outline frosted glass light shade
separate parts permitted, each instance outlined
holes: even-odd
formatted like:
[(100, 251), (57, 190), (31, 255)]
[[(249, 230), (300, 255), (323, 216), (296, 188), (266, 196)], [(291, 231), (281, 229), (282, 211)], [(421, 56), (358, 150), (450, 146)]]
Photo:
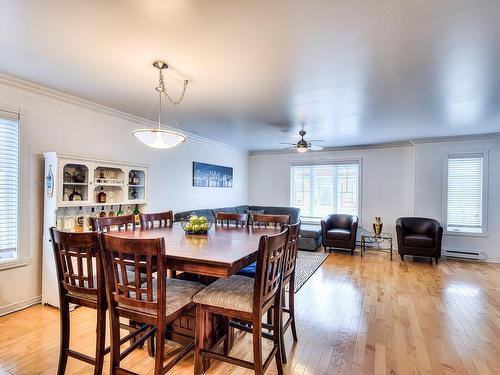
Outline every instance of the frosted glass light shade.
[(167, 130), (152, 128), (145, 128), (143, 129), (138, 129), (133, 131), (132, 134), (144, 144), (150, 147), (161, 149), (171, 148), (181, 143), (186, 141), (186, 137), (182, 134), (178, 132)]

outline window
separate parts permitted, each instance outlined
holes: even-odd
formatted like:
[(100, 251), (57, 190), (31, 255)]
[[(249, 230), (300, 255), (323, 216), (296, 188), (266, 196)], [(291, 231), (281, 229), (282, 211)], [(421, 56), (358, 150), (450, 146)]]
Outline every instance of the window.
[(341, 213), (357, 215), (359, 210), (360, 176), (360, 163), (357, 161), (353, 162), (338, 163), (326, 165), (299, 165), (291, 167), (291, 202), (291, 206), (300, 208), (302, 217), (320, 218), (333, 213)]
[(472, 233), (481, 234), (486, 232), (486, 204), (487, 158), (485, 153), (477, 153), (473, 154), (448, 155), (446, 163), (446, 176), (445, 185), (446, 189), (445, 208), (445, 227), (448, 232), (467, 233)]
[(19, 125), (18, 116), (7, 112), (0, 111), (0, 261), (13, 260), (18, 259), (18, 223), (19, 201)]

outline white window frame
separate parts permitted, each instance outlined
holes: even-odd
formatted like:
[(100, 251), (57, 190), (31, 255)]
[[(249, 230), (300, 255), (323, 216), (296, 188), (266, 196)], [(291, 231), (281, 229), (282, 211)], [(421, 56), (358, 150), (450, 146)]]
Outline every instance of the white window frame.
[[(363, 179), (363, 157), (355, 157), (353, 158), (339, 158), (331, 159), (309, 160), (304, 161), (296, 160), (290, 162), (288, 168), (289, 168), (288, 179), (287, 200), (289, 205), (292, 206), (292, 184), (291, 186), (292, 178), (292, 167), (330, 165), (356, 163), (359, 165), (358, 192), (358, 222), (362, 223), (362, 201)], [(319, 224), (323, 218), (310, 217), (301, 215), (301, 221), (305, 224)]]
[[(486, 237), (488, 236), (488, 212), (489, 182), (489, 150), (482, 149), (484, 150), (473, 150), (462, 152), (452, 152), (448, 153), (443, 156), (443, 224), (444, 234), (448, 236)], [(482, 155), (483, 159), (483, 173), (482, 210), (482, 230), (480, 233), (463, 231), (447, 231), (447, 217), (448, 187), (448, 161), (450, 157), (456, 158), (459, 157), (472, 157)]]
[(21, 110), (21, 108), (7, 105), (0, 103), (0, 112), (6, 112), (11, 115), (18, 116), (19, 136), (18, 145), (19, 149), (18, 154), (18, 209), (18, 214), (17, 218), (18, 226), (17, 237), (18, 235), (17, 250), (17, 258), (0, 261), (0, 271), (11, 269), (28, 265), (31, 261), (29, 250), (29, 239), (30, 231), (28, 230), (31, 224), (21, 225), (21, 223), (26, 222), (23, 218), (30, 218), (29, 192), (27, 183), (28, 179), (28, 155), (27, 151), (29, 148), (28, 135), (23, 123), (29, 112), (25, 109)]

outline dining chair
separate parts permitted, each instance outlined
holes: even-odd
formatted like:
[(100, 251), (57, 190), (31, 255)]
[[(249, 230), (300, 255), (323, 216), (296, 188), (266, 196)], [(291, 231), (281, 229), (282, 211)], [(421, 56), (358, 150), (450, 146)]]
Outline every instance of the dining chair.
[(172, 227), (174, 220), (173, 212), (170, 210), (166, 212), (145, 214), (140, 213), (141, 228), (146, 229), (151, 229), (157, 227), (161, 228), (162, 227)]
[[(289, 223), (290, 217), (289, 215), (280, 215), (258, 214), (253, 214), (252, 217), (253, 218), (251, 223), (248, 224), (255, 228), (270, 227), (277, 228), (281, 228)], [(240, 270), (237, 274), (242, 276), (255, 277), (256, 271), (256, 262), (254, 262)]]
[[(284, 335), (290, 326), (294, 342), (298, 342), (295, 317), (295, 306), (294, 302), (295, 292), (295, 280), (296, 262), (298, 251), (298, 243), (300, 232), (301, 222), (299, 221), (298, 223), (288, 226), (288, 241), (283, 268), (282, 285), (282, 300), (280, 336), (281, 341), (282, 359), (283, 363), (287, 363), (286, 351), (284, 341)], [(287, 313), (288, 317), (285, 322), (283, 319), (283, 313)], [(288, 292), (288, 307), (286, 304), (286, 295)]]
[[(60, 348), (57, 374), (61, 375), (65, 373), (68, 357), (74, 358), (94, 366), (94, 375), (102, 373), (104, 356), (111, 351), (109, 347), (105, 347), (107, 302), (102, 262), (99, 256), (99, 249), (98, 234), (94, 232), (78, 233), (64, 232), (52, 227), (50, 233), (56, 268), (58, 282), (60, 313)], [(70, 330), (70, 303), (96, 310), (97, 315), (95, 356), (91, 357), (87, 355), (73, 350), (69, 348)], [(122, 323), (122, 328), (128, 328), (131, 333), (121, 340), (122, 344), (135, 337), (141, 344), (144, 340), (138, 336), (143, 333), (133, 327), (126, 327)]]
[(290, 219), (290, 215), (281, 215), (259, 214), (254, 213), (252, 216), (251, 226), (256, 227), (269, 227), (280, 228), (284, 225), (289, 224)]
[[(151, 239), (132, 239), (115, 237), (111, 234), (101, 233), (99, 237), (107, 290), (107, 298), (110, 312), (111, 338), (111, 374), (135, 374), (120, 367), (120, 318), (127, 318), (153, 328), (149, 334), (155, 334), (156, 347), (155, 356), (154, 374), (158, 375), (166, 373), (187, 354), (194, 348), (194, 341), (187, 345), (165, 365), (164, 360), (164, 352), (165, 338), (167, 325), (177, 319), (185, 312), (194, 307), (192, 297), (205, 286), (198, 283), (166, 277), (165, 243), (163, 238)], [(137, 276), (132, 281), (127, 278), (129, 268), (136, 276), (144, 269), (146, 273), (146, 282), (140, 284)], [(156, 269), (157, 277), (152, 276)]]
[[(288, 226), (288, 240), (283, 269), (282, 292), (281, 327), (280, 334), (282, 353), (282, 359), (283, 363), (287, 363), (284, 341), (284, 335), (290, 326), (291, 327), (293, 339), (296, 343), (298, 341), (295, 320), (294, 298), (295, 296), (295, 271), (301, 222), (299, 221), (298, 223)], [(238, 273), (245, 276), (255, 278), (255, 268), (251, 265), (246, 267)], [(231, 327), (245, 330), (246, 327), (236, 322), (231, 322)], [(268, 323), (272, 322), (272, 310), (268, 317)], [(283, 313), (286, 313), (288, 316), (287, 320), (283, 323)], [(288, 307), (286, 304), (286, 294), (288, 294)]]
[(248, 214), (244, 213), (234, 213), (220, 212), (216, 212), (215, 217), (215, 222), (216, 226), (227, 226), (225, 227), (234, 226), (239, 227), (239, 226), (243, 227), (247, 227), (248, 218)]
[(122, 231), (126, 231), (135, 230), (135, 220), (134, 215), (125, 215), (110, 217), (101, 217), (93, 218), (92, 226), (94, 231), (98, 231), (109, 232), (112, 230)]
[[(281, 233), (270, 236), (265, 235), (260, 238), (257, 260), (257, 273), (254, 279), (245, 276), (235, 275), (215, 281), (193, 297), (193, 301), (197, 304), (196, 311), (196, 337), (195, 366), (194, 375), (200, 375), (207, 370), (211, 359), (219, 360), (254, 370), (256, 375), (261, 375), (266, 371), (274, 356), (279, 375), (283, 375), (283, 368), (281, 358), (281, 343), (279, 335), (279, 314), (274, 314), (274, 320), (272, 326), (262, 323), (262, 316), (272, 309), (279, 310), (281, 302), (281, 286), (283, 265), (287, 244), (288, 229), (286, 227)], [(229, 351), (224, 350), (222, 354), (215, 352), (218, 342), (212, 347), (211, 338), (213, 314), (221, 315), (226, 319), (235, 319), (250, 324), (253, 340), (253, 362), (229, 356)], [(273, 345), (269, 354), (264, 360), (262, 349), (262, 337), (272, 340)], [(262, 327), (268, 329), (274, 327), (272, 334), (262, 331)], [(226, 332), (226, 341), (230, 333)]]

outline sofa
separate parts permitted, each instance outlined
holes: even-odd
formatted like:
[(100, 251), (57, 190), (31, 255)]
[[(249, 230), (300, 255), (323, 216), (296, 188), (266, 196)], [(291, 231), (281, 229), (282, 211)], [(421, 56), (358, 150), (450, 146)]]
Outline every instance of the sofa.
[(276, 215), (290, 215), (290, 223), (294, 223), (298, 222), (300, 215), (300, 210), (296, 208), (290, 207), (261, 206), (240, 205), (242, 206), (229, 207), (225, 207), (209, 209), (196, 209), (187, 211), (179, 212), (174, 215), (174, 221), (179, 221), (183, 218), (187, 218), (193, 213), (199, 216), (204, 216), (211, 220), (215, 220), (215, 212), (240, 213), (246, 213), (249, 211), (259, 211), (265, 214)]
[(396, 220), (396, 229), (398, 245), (398, 251), (402, 261), (405, 255), (412, 255), (417, 256), (430, 257), (430, 262), (434, 258), (437, 264), (441, 255), (441, 251), (443, 232), (443, 228), (439, 222), (433, 219), (418, 217), (401, 217)]
[[(179, 212), (174, 215), (174, 221), (179, 221), (183, 218), (187, 218), (193, 213), (199, 216), (204, 216), (211, 220), (214, 220), (216, 212), (241, 213), (246, 213), (249, 211), (257, 211), (273, 215), (290, 215), (290, 223), (295, 223), (299, 221), (300, 217), (300, 209), (292, 207), (266, 206), (246, 205), (240, 206), (215, 208), (211, 209), (197, 209)], [(301, 229), (298, 248), (302, 250), (315, 251), (321, 244), (321, 229), (319, 226), (303, 225)]]

